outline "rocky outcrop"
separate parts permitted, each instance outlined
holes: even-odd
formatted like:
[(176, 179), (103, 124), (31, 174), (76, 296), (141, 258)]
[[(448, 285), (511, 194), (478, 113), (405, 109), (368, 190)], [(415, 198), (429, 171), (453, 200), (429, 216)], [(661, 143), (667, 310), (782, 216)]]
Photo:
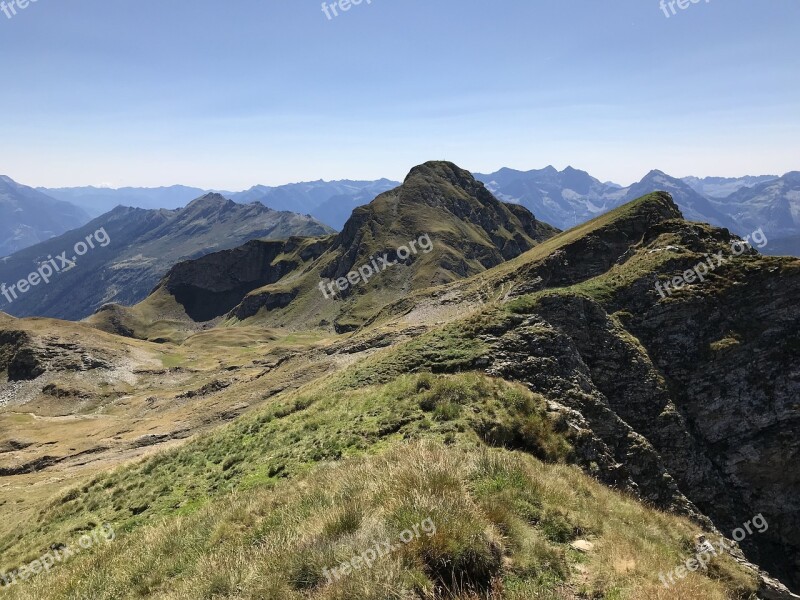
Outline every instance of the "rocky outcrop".
[[(658, 276), (674, 276), (730, 244), (729, 232), (679, 221), (657, 220), (636, 230), (627, 253), (602, 238), (582, 240), (581, 245), (603, 244), (602, 261), (618, 253), (615, 273), (596, 285), (604, 291), (595, 298), (576, 289), (538, 295), (512, 325), (485, 338), (492, 347), (490, 373), (523, 383), (572, 412), (571, 424), (592, 438), (592, 453), (606, 454), (619, 464), (594, 460), (597, 475), (607, 483), (629, 489), (654, 505), (700, 518), (707, 516), (727, 537), (759, 514), (769, 522), (767, 531), (745, 536), (740, 543), (748, 558), (796, 589), (800, 589), (800, 481), (795, 465), (800, 457), (800, 314), (796, 300), (800, 293), (800, 260), (766, 258), (749, 251), (717, 268), (702, 285), (687, 286), (679, 293), (661, 298), (653, 286)], [(664, 251), (665, 239), (678, 240), (680, 251), (651, 271), (640, 268), (645, 258)], [(587, 275), (602, 267), (590, 257), (579, 266), (570, 259), (563, 262), (565, 268), (586, 269)], [(540, 287), (546, 267), (538, 263), (529, 270)], [(614, 288), (620, 278), (628, 282)]]
[[(290, 238), (285, 241), (253, 241), (235, 249), (214, 253), (193, 261), (187, 261), (174, 266), (159, 285), (176, 299), (191, 319), (197, 322), (205, 322), (226, 314), (243, 301), (249, 292), (276, 282), (308, 261), (318, 258), (330, 246), (331, 238)], [(242, 305), (237, 314), (249, 314), (249, 305), (259, 303), (253, 299), (248, 299), (247, 305)]]
[(111, 365), (91, 351), (78, 344), (50, 337), (39, 338), (31, 336), (28, 332), (12, 330), (0, 330), (0, 371), (6, 370), (9, 382), (36, 380), (47, 371), (86, 371), (103, 368), (110, 369)]
[(7, 371), (8, 381), (23, 381), (35, 379), (45, 371), (31, 345), (32, 340), (29, 335), (22, 331), (10, 330), (1, 330), (0, 335), (0, 371)]
[[(800, 590), (800, 475), (795, 467), (800, 459), (800, 316), (796, 302), (800, 292), (800, 261), (780, 261), (765, 260), (754, 263), (744, 276), (712, 295), (696, 294), (668, 303), (657, 303), (647, 310), (632, 310), (626, 328), (638, 338), (664, 378), (673, 403), (722, 481), (721, 487), (708, 489), (692, 470), (693, 462), (678, 478), (687, 494), (725, 531), (731, 531), (761, 512), (771, 524), (767, 533), (747, 537), (742, 543), (750, 558), (795, 588)], [(664, 456), (675, 450), (664, 448)]]
[[(618, 414), (595, 380), (594, 355), (584, 356), (581, 352), (585, 347), (582, 339), (572, 339), (570, 329), (553, 318), (553, 324), (538, 314), (524, 320), (498, 337), (486, 336), (484, 340), (492, 346), (492, 363), (486, 372), (506, 379), (524, 382), (531, 389), (552, 401), (554, 409), (563, 413), (573, 429), (579, 433), (578, 459), (608, 485), (632, 492), (658, 507), (701, 519), (701, 514), (682, 493), (653, 445)], [(628, 367), (634, 351), (621, 339), (608, 335), (605, 340), (597, 340), (597, 350), (608, 350), (607, 360)], [(630, 376), (644, 387), (657, 387), (657, 380), (639, 381), (636, 373)], [(585, 327), (580, 335), (597, 336), (603, 329)], [(598, 314), (601, 326), (606, 326)], [(640, 365), (645, 372), (647, 365)], [(579, 312), (576, 320), (582, 320)]]

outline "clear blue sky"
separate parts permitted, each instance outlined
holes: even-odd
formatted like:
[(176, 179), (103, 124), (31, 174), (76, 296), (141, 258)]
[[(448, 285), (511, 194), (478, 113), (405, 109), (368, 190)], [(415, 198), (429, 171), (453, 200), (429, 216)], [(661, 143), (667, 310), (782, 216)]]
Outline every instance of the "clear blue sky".
[(0, 172), (29, 185), (158, 185), (178, 183), (225, 190), (311, 179), (403, 177), (411, 166), (430, 159), (449, 159), (470, 170), (486, 172), (504, 166), (524, 169), (570, 165), (627, 185), (655, 167), (677, 176), (779, 173), (800, 168), (800, 2), (793, 0), (704, 0), (667, 18), (654, 0), (372, 0), (328, 21), (318, 0), (38, 0), (10, 19), (0, 12)]

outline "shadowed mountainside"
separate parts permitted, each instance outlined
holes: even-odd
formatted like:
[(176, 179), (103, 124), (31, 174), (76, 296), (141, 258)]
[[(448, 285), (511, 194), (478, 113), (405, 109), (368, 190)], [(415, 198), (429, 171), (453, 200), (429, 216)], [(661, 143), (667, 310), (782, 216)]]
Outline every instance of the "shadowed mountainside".
[(79, 227), (90, 220), (89, 215), (73, 204), (55, 199), (29, 187), (17, 183), (8, 177), (0, 175), (0, 257), (4, 257), (59, 235), (68, 230)]
[(50, 257), (57, 256), (65, 251), (68, 258), (72, 257), (74, 244), (102, 229), (109, 239), (105, 246), (98, 245), (74, 261), (75, 267), (56, 274), (49, 284), (34, 287), (11, 303), (0, 297), (0, 308), (16, 316), (45, 316), (76, 320), (89, 316), (105, 303), (114, 302), (132, 304), (145, 298), (172, 265), (180, 261), (201, 256), (220, 249), (234, 247), (255, 238), (285, 239), (293, 235), (312, 236), (330, 233), (330, 229), (309, 217), (273, 211), (260, 204), (239, 205), (216, 194), (208, 194), (177, 210), (149, 210), (119, 207), (80, 228), (15, 254), (0, 264), (0, 282), (14, 283), (28, 276)]

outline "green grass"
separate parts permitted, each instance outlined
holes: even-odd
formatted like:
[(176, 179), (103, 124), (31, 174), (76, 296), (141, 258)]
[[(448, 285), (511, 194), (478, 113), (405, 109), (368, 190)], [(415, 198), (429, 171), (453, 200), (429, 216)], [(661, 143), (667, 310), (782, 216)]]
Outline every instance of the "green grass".
[(466, 321), (424, 334), (406, 343), (396, 346), (389, 351), (363, 361), (350, 370), (341, 380), (342, 385), (353, 387), (387, 382), (401, 374), (428, 371), (436, 373), (452, 373), (473, 370), (478, 360), (488, 352), (488, 346), (473, 335), (478, 323)]
[[(323, 465), (291, 482), (229, 495), (187, 516), (177, 516), (123, 535), (6, 592), (12, 600), (128, 599), (359, 600), (422, 598), (545, 600), (587, 598), (715, 600), (746, 597), (756, 590), (753, 576), (727, 558), (715, 559), (710, 577), (694, 572), (667, 591), (658, 580), (658, 573), (672, 570), (689, 556), (697, 527), (682, 519), (654, 511), (595, 482), (574, 467), (541, 463), (527, 454), (470, 445), (448, 446), (431, 441), (395, 442), (382, 453)], [(324, 573), (386, 541), (395, 547), (369, 564), (362, 562), (338, 578)], [(591, 540), (595, 548), (586, 555), (573, 550), (569, 543), (578, 538)]]
[(170, 368), (182, 366), (186, 363), (186, 359), (184, 355), (180, 354), (163, 354), (161, 358), (162, 364), (164, 368)]
[(547, 460), (559, 461), (567, 459), (571, 450), (559, 424), (548, 417), (543, 400), (519, 386), (472, 373), (448, 376), (424, 374), (400, 376), (386, 385), (354, 389), (336, 385), (336, 379), (273, 403), (267, 410), (247, 416), (173, 450), (163, 452), (141, 462), (101, 476), (53, 501), (26, 529), (2, 540), (3, 568), (39, 555), (42, 549), (55, 542), (66, 543), (72, 533), (86, 527), (88, 522), (111, 522), (126, 532), (165, 516), (192, 512), (208, 501), (235, 490), (274, 485), (282, 479), (304, 473), (318, 463), (380, 450), (396, 440), (432, 437), (459, 444), (485, 443), (524, 449)]

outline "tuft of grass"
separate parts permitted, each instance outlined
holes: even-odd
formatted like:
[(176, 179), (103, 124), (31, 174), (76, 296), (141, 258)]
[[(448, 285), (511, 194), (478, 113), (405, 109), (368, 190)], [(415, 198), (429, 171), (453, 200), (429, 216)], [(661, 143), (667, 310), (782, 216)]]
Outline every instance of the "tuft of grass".
[(709, 347), (711, 351), (715, 353), (724, 351), (724, 350), (738, 346), (741, 342), (736, 335), (729, 335), (721, 339), (711, 343)]

